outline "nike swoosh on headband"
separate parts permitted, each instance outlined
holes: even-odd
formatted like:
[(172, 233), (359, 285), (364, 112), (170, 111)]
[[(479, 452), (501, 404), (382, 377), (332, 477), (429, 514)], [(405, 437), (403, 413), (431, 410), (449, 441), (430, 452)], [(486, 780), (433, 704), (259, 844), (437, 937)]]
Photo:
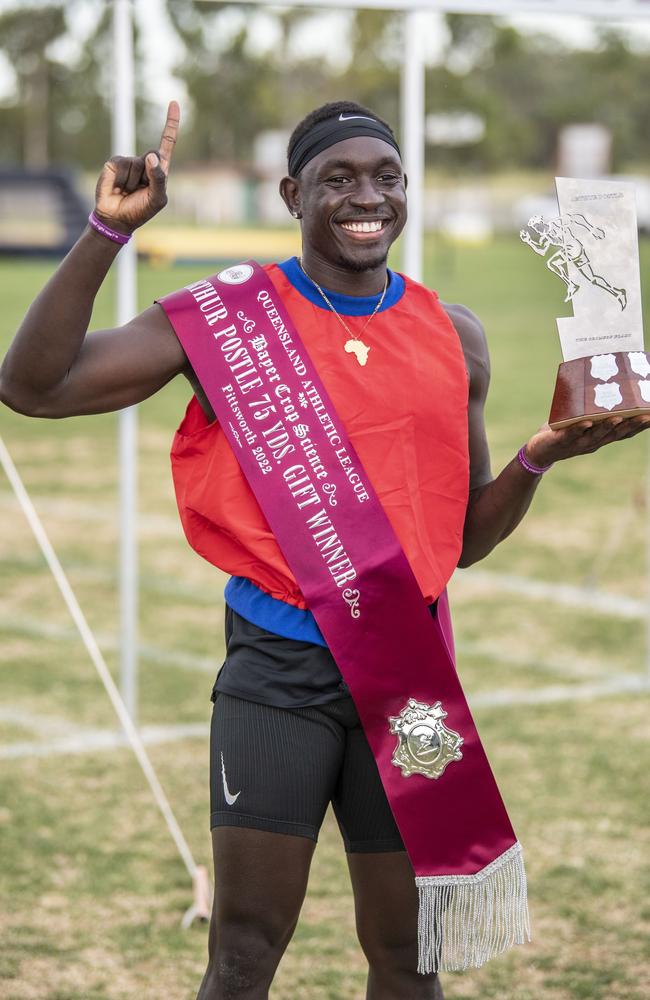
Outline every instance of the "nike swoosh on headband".
[(346, 121), (360, 119), (367, 120), (375, 122), (376, 120), (367, 116), (359, 116), (355, 115), (345, 116), (341, 112), (339, 116), (339, 121)]
[(225, 767), (223, 753), (221, 753), (221, 767), (224, 795), (225, 799), (228, 805), (234, 805), (241, 793), (241, 790), (234, 795), (229, 791), (226, 778)]

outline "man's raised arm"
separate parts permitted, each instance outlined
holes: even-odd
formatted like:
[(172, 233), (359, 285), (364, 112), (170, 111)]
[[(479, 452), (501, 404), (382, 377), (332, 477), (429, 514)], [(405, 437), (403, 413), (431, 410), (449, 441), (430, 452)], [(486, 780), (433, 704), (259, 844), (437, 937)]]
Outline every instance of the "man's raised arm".
[[(58, 417), (118, 409), (145, 399), (186, 367), (186, 358), (161, 308), (153, 306), (119, 329), (101, 330), (86, 338), (95, 297), (121, 245), (89, 226), (31, 305), (0, 368), (0, 400), (13, 409), (33, 416)], [(158, 151), (138, 157), (114, 157), (106, 163), (97, 182), (95, 214), (100, 223), (117, 233), (129, 236), (167, 204), (166, 183), (179, 125), (179, 107), (171, 101)]]

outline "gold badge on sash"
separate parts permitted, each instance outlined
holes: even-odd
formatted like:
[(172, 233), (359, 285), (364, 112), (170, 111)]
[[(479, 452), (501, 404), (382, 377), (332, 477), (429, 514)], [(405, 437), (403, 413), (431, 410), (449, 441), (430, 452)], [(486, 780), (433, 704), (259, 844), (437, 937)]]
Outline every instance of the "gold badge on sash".
[(436, 779), (440, 777), (450, 762), (463, 759), (460, 747), (464, 741), (459, 734), (445, 726), (442, 720), (448, 716), (439, 700), (432, 706), (411, 698), (398, 716), (389, 717), (390, 732), (398, 735), (398, 742), (391, 761), (395, 766), (401, 769), (404, 778), (416, 774)]

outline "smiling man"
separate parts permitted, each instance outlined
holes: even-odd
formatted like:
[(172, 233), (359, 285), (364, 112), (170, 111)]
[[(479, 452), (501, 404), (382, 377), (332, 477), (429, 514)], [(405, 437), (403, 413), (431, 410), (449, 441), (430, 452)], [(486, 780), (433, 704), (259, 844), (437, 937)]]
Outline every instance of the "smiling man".
[(316, 839), (327, 807), (332, 802), (348, 855), (359, 939), (368, 960), (368, 1000), (416, 1000), (442, 996), (437, 970), (478, 964), (526, 936), (525, 878), (519, 850), (453, 670), (445, 586), (455, 567), (480, 560), (514, 529), (527, 510), (542, 474), (554, 462), (632, 435), (648, 426), (648, 418), (608, 419), (537, 432), (493, 480), (482, 417), (490, 373), (482, 326), (468, 308), (442, 305), (436, 294), (387, 267), (387, 253), (406, 222), (406, 180), (393, 130), (369, 110), (349, 101), (320, 107), (301, 122), (291, 137), (281, 195), (302, 230), (302, 257), (260, 268), (247, 265), (230, 268), (153, 305), (123, 327), (86, 334), (95, 296), (121, 245), (166, 204), (166, 182), (178, 127), (178, 106), (171, 104), (158, 152), (135, 158), (113, 157), (102, 170), (89, 227), (32, 305), (1, 368), (0, 391), (4, 403), (25, 414), (51, 418), (113, 410), (139, 402), (182, 373), (195, 391), (171, 448), (178, 507), (189, 542), (206, 558), (232, 576), (226, 588), (227, 657), (214, 685), (211, 742), (211, 824), (217, 877), (207, 970), (199, 992), (200, 1000), (263, 1000), (298, 920)]

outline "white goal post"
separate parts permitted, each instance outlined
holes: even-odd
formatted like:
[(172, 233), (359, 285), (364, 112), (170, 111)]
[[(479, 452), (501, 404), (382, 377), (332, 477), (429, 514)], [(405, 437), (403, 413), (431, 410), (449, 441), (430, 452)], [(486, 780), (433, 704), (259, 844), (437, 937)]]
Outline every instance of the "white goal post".
[[(650, 0), (360, 0), (295, 0), (282, 5), (275, 0), (253, 0), (256, 6), (294, 7), (301, 6), (322, 9), (380, 9), (404, 12), (405, 21), (402, 84), (402, 148), (406, 171), (409, 176), (409, 222), (404, 235), (404, 270), (416, 279), (421, 278), (423, 228), (422, 193), (424, 174), (424, 35), (421, 18), (427, 12), (514, 16), (527, 14), (546, 15), (552, 18), (569, 15), (606, 19), (613, 22), (635, 19), (650, 19)], [(133, 718), (137, 712), (137, 617), (136, 462), (137, 451), (135, 407), (120, 414), (120, 648), (122, 694)], [(134, 112), (132, 22), (134, 0), (112, 0), (114, 19), (114, 42), (115, 90), (113, 106), (113, 137), (126, 140), (119, 153), (132, 153)], [(117, 279), (117, 323), (123, 323), (135, 312), (136, 264), (135, 253), (122, 250)], [(650, 675), (650, 609), (648, 619), (648, 670)], [(251, 0), (228, 0), (232, 3), (251, 4)]]
[[(450, 13), (462, 13), (484, 15), (509, 15), (542, 14), (551, 17), (568, 15), (589, 18), (602, 18), (615, 22), (621, 20), (650, 18), (650, 0), (360, 0), (293, 0), (287, 3), (281, 3), (276, 0), (227, 0), (228, 3), (282, 8), (304, 6), (322, 9), (380, 9), (396, 11), (425, 10), (429, 12)], [(210, 0), (196, 0), (200, 3)]]
[(565, 15), (593, 18), (604, 18), (611, 21), (650, 17), (650, 0), (361, 0), (294, 0), (290, 3), (280, 3), (276, 0), (228, 0), (228, 3), (235, 3), (282, 7), (306, 6), (322, 9), (381, 9), (397, 11), (425, 10), (430, 12), (499, 15), (543, 14), (551, 17)]

